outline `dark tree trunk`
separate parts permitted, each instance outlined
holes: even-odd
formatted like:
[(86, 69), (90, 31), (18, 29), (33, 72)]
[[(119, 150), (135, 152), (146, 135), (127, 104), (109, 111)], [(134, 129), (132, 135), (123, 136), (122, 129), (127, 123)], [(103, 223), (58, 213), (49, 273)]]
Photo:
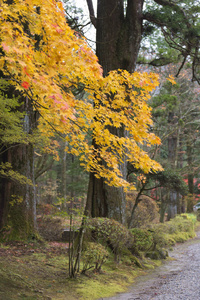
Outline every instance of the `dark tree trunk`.
[(187, 141), (187, 149), (186, 151), (187, 155), (188, 171), (188, 186), (189, 192), (192, 196), (194, 192), (194, 174), (192, 166), (193, 158), (193, 151), (190, 141)]
[[(140, 45), (142, 32), (142, 16), (143, 0), (128, 0), (127, 5), (126, 14), (124, 11), (124, 0), (98, 0), (97, 11), (96, 28), (97, 32), (96, 37), (96, 53), (100, 63), (103, 68), (103, 73), (105, 77), (111, 70), (122, 69), (132, 72), (135, 70), (136, 62)], [(90, 176), (88, 193), (86, 207), (86, 212), (93, 217), (104, 217), (113, 218), (121, 223), (125, 223), (125, 193), (123, 189), (105, 184), (104, 179), (97, 179), (92, 172)], [(121, 164), (120, 169), (125, 179), (127, 175), (127, 165), (125, 161)], [(118, 130), (114, 128), (109, 129), (117, 135), (124, 136), (126, 135), (122, 128)], [(94, 13), (90, 8), (90, 14)], [(89, 2), (91, 6), (91, 1), (87, 1), (89, 6)]]
[(170, 190), (169, 197), (168, 213), (167, 219), (168, 221), (176, 216), (177, 212), (177, 192), (171, 191)]
[[(28, 143), (27, 145), (20, 144), (16, 145), (10, 145), (3, 153), (0, 158), (3, 163), (9, 162), (12, 166), (13, 171), (15, 171), (26, 177), (32, 181), (32, 185), (20, 182), (20, 179), (4, 178), (0, 178), (0, 185), (1, 189), (0, 198), (0, 229), (4, 229), (11, 228), (7, 233), (10, 239), (24, 239), (33, 234), (36, 229), (36, 199), (34, 181), (34, 151), (32, 143)], [(35, 117), (35, 113), (30, 102), (26, 98), (22, 109), (25, 111), (24, 124), (23, 122), (24, 130), (27, 134), (31, 134), (33, 128), (36, 122)]]
[[(0, 176), (0, 230), (3, 228), (6, 223), (6, 221), (8, 214), (8, 201), (6, 201), (6, 195), (8, 195), (9, 186), (10, 185), (5, 183), (7, 183), (7, 179), (2, 177), (2, 179)], [(5, 149), (4, 150), (3, 148), (2, 154), (0, 157), (0, 162), (4, 164), (5, 163), (8, 161), (7, 156), (7, 152), (3, 152)]]
[(168, 191), (166, 194), (166, 191), (161, 188), (160, 189), (160, 197), (161, 201), (160, 208), (160, 222), (163, 223), (165, 222), (165, 215), (168, 205), (167, 201), (166, 201), (168, 197)]
[[(177, 160), (176, 162), (177, 156), (177, 136), (176, 132), (168, 138), (168, 158), (172, 169), (175, 169), (177, 165)], [(177, 192), (173, 191), (171, 191), (169, 192), (169, 196), (168, 213), (167, 220), (169, 220), (172, 218), (174, 218), (177, 213)], [(175, 120), (175, 116), (173, 112), (170, 112), (168, 118), (168, 122), (172, 124), (173, 124)]]
[(96, 27), (97, 31), (96, 38), (96, 51), (99, 61), (103, 68), (105, 77), (109, 71), (119, 69), (125, 69), (132, 73), (135, 69), (138, 53), (140, 46), (142, 34), (142, 16), (143, 0), (128, 0), (126, 13), (124, 13), (124, 0), (99, 0), (97, 8), (97, 20)]

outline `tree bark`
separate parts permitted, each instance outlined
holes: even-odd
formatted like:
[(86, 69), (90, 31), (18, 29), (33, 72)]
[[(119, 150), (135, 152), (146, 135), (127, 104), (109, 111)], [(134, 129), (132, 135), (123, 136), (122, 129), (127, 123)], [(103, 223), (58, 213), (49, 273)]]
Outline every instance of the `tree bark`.
[[(98, 0), (97, 8), (96, 29), (96, 53), (103, 70), (104, 77), (105, 75), (106, 77), (111, 70), (122, 69), (132, 72), (135, 70), (136, 63), (142, 35), (142, 16), (143, 0), (128, 0), (127, 3), (126, 13), (124, 10), (124, 0)], [(103, 178), (97, 179), (93, 173), (90, 174), (89, 184), (86, 207), (86, 214), (95, 217), (105, 217), (112, 218), (124, 224), (126, 220), (125, 213), (125, 193), (123, 188), (119, 187), (110, 186), (105, 183)], [(126, 136), (126, 133), (123, 128), (118, 129), (114, 128), (110, 128), (111, 132), (119, 136)], [(127, 164), (125, 160), (120, 166), (123, 178), (127, 178)], [(89, 8), (91, 13), (91, 0)]]
[[(173, 135), (169, 136), (168, 141), (168, 153), (169, 163), (171, 164), (171, 168), (174, 169), (176, 168), (177, 162), (176, 163), (177, 155), (177, 135), (176, 131)], [(174, 218), (177, 213), (177, 192), (176, 192), (172, 190), (169, 193), (168, 215), (167, 218), (168, 221), (173, 218)], [(172, 124), (174, 123), (174, 120), (175, 116), (173, 112), (170, 112), (168, 118), (168, 122)]]
[(164, 196), (162, 192), (162, 189), (160, 189), (160, 197), (161, 201), (160, 208), (160, 222), (163, 223), (165, 222), (165, 215), (167, 207), (166, 199), (166, 195)]
[(188, 139), (186, 146), (187, 144), (187, 149), (186, 151), (187, 155), (188, 171), (188, 185), (189, 193), (193, 195), (194, 193), (194, 172), (192, 167), (193, 159), (193, 149), (190, 141)]

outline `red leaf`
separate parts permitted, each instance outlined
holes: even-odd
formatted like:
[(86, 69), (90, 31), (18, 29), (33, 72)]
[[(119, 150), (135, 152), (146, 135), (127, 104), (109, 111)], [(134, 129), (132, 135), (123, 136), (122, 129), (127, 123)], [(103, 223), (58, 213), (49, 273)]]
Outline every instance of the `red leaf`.
[(28, 74), (27, 69), (28, 68), (24, 67), (23, 71), (26, 75), (30, 77), (29, 72)]
[(28, 89), (30, 85), (28, 84), (30, 83), (23, 81), (25, 82), (22, 82), (21, 86), (26, 89)]

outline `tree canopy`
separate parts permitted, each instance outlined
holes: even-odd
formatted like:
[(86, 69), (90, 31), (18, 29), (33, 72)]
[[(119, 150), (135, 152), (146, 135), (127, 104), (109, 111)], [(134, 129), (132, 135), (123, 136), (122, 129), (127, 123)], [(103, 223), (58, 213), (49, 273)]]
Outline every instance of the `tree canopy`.
[[(32, 101), (34, 108), (40, 115), (38, 127), (42, 135), (52, 137), (57, 131), (66, 141), (66, 151), (78, 156), (87, 171), (93, 171), (96, 177), (103, 177), (108, 184), (127, 187), (128, 183), (121, 175), (119, 164), (125, 157), (133, 164), (147, 172), (161, 169), (160, 165), (149, 158), (148, 154), (142, 150), (142, 144), (149, 146), (153, 144), (159, 144), (160, 140), (153, 134), (149, 132), (149, 127), (152, 123), (151, 116), (151, 110), (147, 103), (151, 92), (159, 83), (157, 75), (152, 73), (137, 73), (131, 74), (126, 71), (118, 70), (110, 72), (107, 77), (103, 78), (101, 68), (95, 55), (87, 45), (84, 39), (74, 32), (66, 22), (66, 16), (61, 1), (42, 1), (18, 0), (10, 4), (1, 0), (1, 18), (0, 22), (1, 52), (0, 63), (4, 79), (14, 86), (17, 92)], [(110, 125), (116, 128), (123, 128), (130, 133), (128, 137), (114, 135), (109, 130)], [(80, 100), (76, 98), (74, 92), (78, 89), (84, 89), (88, 96)], [(98, 150), (88, 139), (88, 132), (98, 146)]]

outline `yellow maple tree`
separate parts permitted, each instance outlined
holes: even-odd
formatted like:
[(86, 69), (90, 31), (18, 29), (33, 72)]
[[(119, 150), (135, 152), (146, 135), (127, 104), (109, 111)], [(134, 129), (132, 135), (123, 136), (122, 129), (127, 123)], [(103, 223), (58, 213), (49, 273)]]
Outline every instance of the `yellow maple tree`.
[[(79, 156), (81, 163), (87, 171), (94, 172), (97, 177), (104, 177), (106, 182), (111, 185), (128, 187), (131, 185), (122, 176), (119, 165), (126, 159), (137, 168), (141, 168), (145, 172), (161, 170), (161, 166), (149, 157), (147, 153), (142, 150), (142, 145), (149, 146), (160, 143), (159, 138), (149, 131), (149, 126), (152, 125), (151, 110), (147, 103), (152, 91), (159, 84), (158, 75), (151, 73), (136, 73), (131, 74), (126, 71), (120, 70), (110, 72), (107, 77), (103, 78), (101, 67), (98, 63), (97, 58), (84, 39), (80, 37), (68, 26), (64, 9), (61, 1), (51, 0), (17, 0), (8, 5), (6, 1), (0, 0), (1, 15), (0, 20), (0, 65), (4, 75), (19, 92), (29, 98), (41, 117), (38, 127), (42, 134), (50, 138), (55, 134), (53, 128), (65, 138), (67, 142), (66, 151)], [(82, 86), (87, 93), (85, 97), (78, 99), (73, 95), (73, 90)], [(123, 128), (127, 132), (127, 136), (115, 135), (110, 128), (114, 128), (119, 131)], [(92, 137), (94, 143), (88, 142), (88, 134)]]

